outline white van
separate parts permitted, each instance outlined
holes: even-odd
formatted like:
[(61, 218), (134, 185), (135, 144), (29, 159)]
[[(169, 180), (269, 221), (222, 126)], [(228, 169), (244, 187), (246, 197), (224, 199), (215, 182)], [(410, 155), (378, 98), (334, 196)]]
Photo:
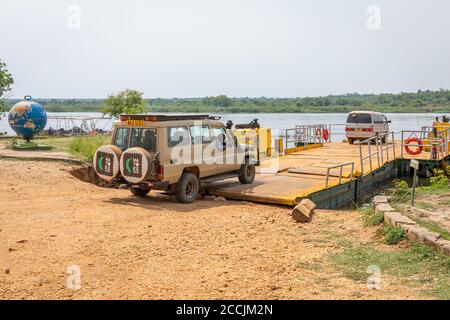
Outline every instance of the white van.
[(389, 133), (389, 123), (392, 121), (388, 121), (385, 115), (381, 113), (369, 111), (355, 111), (350, 113), (349, 113), (346, 124), (346, 136), (349, 143), (353, 144), (355, 140), (365, 140), (371, 138), (375, 136), (382, 136), (382, 142), (385, 143), (386, 139), (385, 134)]

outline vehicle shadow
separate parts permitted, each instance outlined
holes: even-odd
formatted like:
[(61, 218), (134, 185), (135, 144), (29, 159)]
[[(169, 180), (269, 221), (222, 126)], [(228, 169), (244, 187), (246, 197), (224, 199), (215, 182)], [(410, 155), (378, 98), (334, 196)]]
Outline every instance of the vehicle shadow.
[(175, 197), (164, 193), (154, 192), (150, 194), (144, 197), (136, 197), (131, 195), (127, 197), (115, 197), (102, 201), (114, 205), (120, 205), (133, 208), (140, 208), (150, 210), (168, 210), (180, 212), (189, 212), (217, 207), (232, 206), (243, 204), (243, 201), (227, 200), (220, 197), (215, 200), (209, 197), (205, 198), (200, 198), (192, 203), (184, 204), (176, 202)]

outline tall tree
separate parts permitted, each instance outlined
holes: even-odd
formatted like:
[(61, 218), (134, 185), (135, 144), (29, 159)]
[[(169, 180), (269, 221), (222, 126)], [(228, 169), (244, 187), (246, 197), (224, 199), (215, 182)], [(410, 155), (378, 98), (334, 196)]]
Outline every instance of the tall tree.
[(6, 68), (6, 64), (0, 60), (0, 112), (2, 112), (5, 110), (4, 103), (4, 99), (3, 101), (4, 96), (7, 92), (11, 90), (11, 86), (13, 85), (14, 81), (11, 74), (10, 74)]
[(142, 96), (144, 94), (135, 90), (127, 89), (115, 95), (111, 95), (106, 99), (105, 104), (102, 110), (103, 114), (108, 114), (112, 116), (117, 116), (121, 114), (131, 114), (144, 113), (145, 103)]
[(220, 95), (216, 97), (211, 98), (213, 104), (219, 107), (224, 107), (224, 108), (228, 107), (232, 105), (232, 100), (225, 95)]

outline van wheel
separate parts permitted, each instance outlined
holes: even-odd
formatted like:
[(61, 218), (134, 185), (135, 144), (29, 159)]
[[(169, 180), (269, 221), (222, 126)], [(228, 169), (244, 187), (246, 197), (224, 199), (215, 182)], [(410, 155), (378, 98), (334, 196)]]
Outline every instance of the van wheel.
[(381, 143), (386, 144), (386, 137), (385, 136), (381, 138)]
[(175, 191), (174, 192), (176, 200), (181, 203), (190, 203), (194, 201), (197, 197), (199, 189), (199, 182), (197, 178), (193, 173), (189, 172), (184, 172), (175, 187)]
[(144, 197), (152, 190), (150, 189), (146, 189), (135, 187), (130, 187), (130, 190), (133, 195), (140, 197)]
[(352, 138), (348, 138), (348, 143), (352, 145), (353, 143), (354, 145), (354, 139)]
[(239, 176), (239, 180), (241, 184), (250, 184), (254, 182), (256, 171), (255, 164), (250, 164), (248, 158), (246, 158), (244, 164), (242, 164), (240, 169)]

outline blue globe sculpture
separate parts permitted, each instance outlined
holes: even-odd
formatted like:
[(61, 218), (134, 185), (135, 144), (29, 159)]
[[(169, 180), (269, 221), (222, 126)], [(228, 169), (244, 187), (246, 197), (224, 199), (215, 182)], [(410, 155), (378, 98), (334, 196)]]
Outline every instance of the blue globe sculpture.
[(47, 116), (46, 112), (42, 106), (32, 100), (31, 96), (26, 96), (24, 101), (20, 101), (12, 107), (9, 113), (8, 120), (11, 127), (18, 135), (23, 137), (25, 140), (30, 141), (33, 137), (36, 134), (45, 128), (47, 121)]

